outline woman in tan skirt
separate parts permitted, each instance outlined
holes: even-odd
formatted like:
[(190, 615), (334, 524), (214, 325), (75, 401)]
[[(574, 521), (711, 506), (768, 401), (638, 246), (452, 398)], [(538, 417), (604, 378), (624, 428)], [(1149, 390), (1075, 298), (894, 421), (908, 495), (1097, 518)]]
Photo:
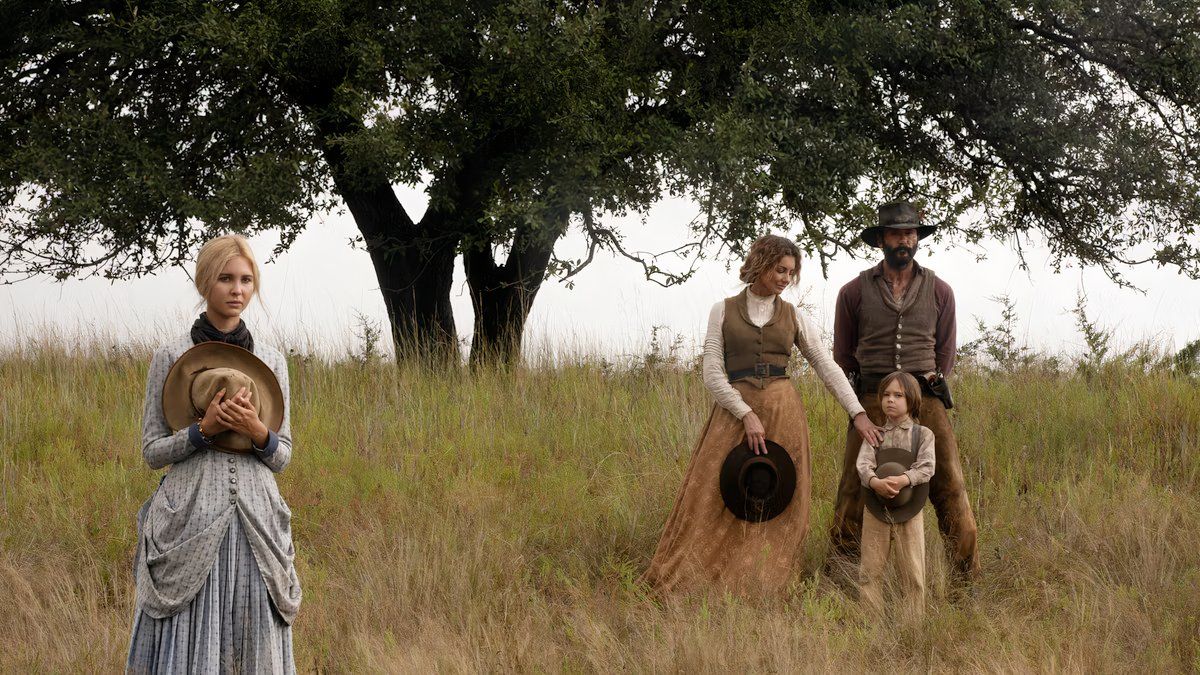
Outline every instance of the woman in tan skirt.
[[(754, 242), (738, 276), (748, 287), (735, 296), (717, 302), (711, 310), (704, 348), (703, 371), (705, 384), (716, 399), (644, 580), (662, 593), (707, 588), (747, 595), (780, 590), (793, 575), (809, 526), (810, 498), (809, 434), (803, 402), (785, 372), (794, 344), (849, 415), (866, 442), (880, 443), (879, 429), (869, 420), (845, 376), (821, 342), (818, 328), (794, 306), (780, 299), (780, 294), (798, 281), (800, 250), (792, 240), (767, 234)], [(719, 473), (730, 450), (745, 440), (756, 453), (765, 452), (768, 439), (784, 447), (797, 468), (795, 494), (781, 514), (763, 522), (742, 521), (726, 507), (719, 489)]]

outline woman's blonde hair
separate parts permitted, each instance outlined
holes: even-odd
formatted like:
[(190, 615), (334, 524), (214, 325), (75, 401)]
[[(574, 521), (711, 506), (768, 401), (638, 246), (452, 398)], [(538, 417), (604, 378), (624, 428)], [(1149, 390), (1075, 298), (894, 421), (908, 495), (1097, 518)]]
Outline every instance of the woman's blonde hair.
[(907, 412), (909, 416), (915, 418), (919, 416), (922, 399), (921, 387), (915, 377), (905, 371), (893, 371), (882, 378), (878, 386), (878, 394), (881, 405), (884, 392), (892, 382), (899, 381), (907, 403), (908, 408)]
[(246, 238), (235, 234), (230, 234), (217, 237), (206, 242), (201, 248), (197, 257), (194, 279), (194, 284), (202, 299), (206, 300), (210, 291), (228, 262), (238, 257), (244, 257), (249, 262), (254, 280), (253, 292), (248, 300), (258, 295), (261, 288), (261, 281), (257, 262)]
[(795, 285), (798, 281), (801, 261), (800, 249), (794, 241), (781, 236), (768, 234), (760, 237), (754, 241), (739, 272), (739, 278), (743, 283), (752, 284), (758, 280), (764, 272), (770, 269), (784, 256), (794, 256), (796, 263), (796, 269), (789, 284)]

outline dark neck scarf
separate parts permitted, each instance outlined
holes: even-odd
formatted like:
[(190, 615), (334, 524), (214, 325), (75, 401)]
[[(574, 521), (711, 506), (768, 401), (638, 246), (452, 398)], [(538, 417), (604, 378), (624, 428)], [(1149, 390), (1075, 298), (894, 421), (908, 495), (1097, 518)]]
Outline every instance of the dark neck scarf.
[(244, 321), (240, 320), (236, 328), (228, 333), (222, 332), (211, 323), (205, 313), (201, 313), (193, 325), (190, 334), (194, 344), (210, 341), (222, 342), (235, 345), (253, 352), (254, 340)]

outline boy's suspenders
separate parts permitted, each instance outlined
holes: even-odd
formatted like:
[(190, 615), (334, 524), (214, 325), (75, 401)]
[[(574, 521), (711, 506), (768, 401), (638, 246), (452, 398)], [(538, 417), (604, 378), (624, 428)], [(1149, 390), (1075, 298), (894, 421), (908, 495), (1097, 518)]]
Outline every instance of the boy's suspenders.
[[(914, 422), (912, 428), (910, 446), (910, 450), (913, 454), (913, 463), (916, 463), (919, 451), (920, 443), (920, 432), (922, 427)], [(879, 448), (876, 448), (876, 452), (878, 453)]]

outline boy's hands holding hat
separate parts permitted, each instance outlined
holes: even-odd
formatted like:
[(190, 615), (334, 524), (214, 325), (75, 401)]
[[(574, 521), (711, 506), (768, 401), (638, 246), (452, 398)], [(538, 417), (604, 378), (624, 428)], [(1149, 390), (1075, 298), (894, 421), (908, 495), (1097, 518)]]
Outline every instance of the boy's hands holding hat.
[(900, 475), (881, 478), (876, 477), (871, 479), (870, 484), (871, 488), (881, 497), (886, 499), (890, 499), (896, 496), (902, 489), (910, 484), (909, 477), (905, 474), (898, 474)]

